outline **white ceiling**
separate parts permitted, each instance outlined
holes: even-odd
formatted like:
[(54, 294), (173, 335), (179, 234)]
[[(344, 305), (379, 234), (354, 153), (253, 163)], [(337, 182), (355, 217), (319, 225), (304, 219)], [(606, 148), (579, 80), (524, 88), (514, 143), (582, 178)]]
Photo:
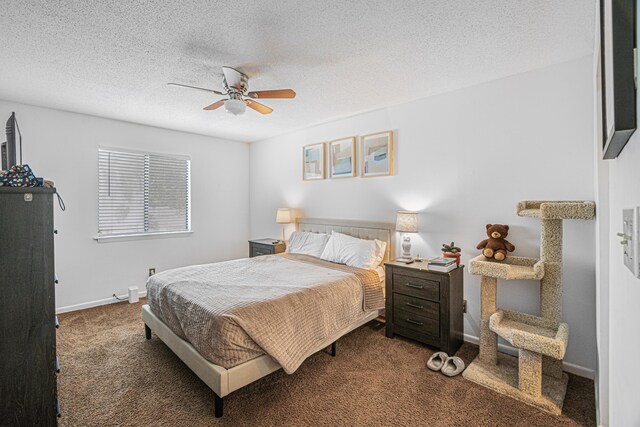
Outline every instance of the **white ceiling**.
[[(423, 97), (577, 58), (592, 53), (595, 0), (432, 0), (412, 1), (390, 0), (225, 1), (169, 0), (123, 1), (117, 0), (79, 1), (3, 0), (0, 12), (0, 98), (236, 140), (254, 141), (309, 125)], [(220, 89), (222, 65), (233, 66), (249, 75), (251, 90), (292, 88), (299, 94), (295, 100), (263, 100), (276, 111), (267, 117), (250, 110), (237, 118), (220, 110), (208, 112), (201, 109), (220, 98), (212, 94), (165, 86), (168, 81)]]

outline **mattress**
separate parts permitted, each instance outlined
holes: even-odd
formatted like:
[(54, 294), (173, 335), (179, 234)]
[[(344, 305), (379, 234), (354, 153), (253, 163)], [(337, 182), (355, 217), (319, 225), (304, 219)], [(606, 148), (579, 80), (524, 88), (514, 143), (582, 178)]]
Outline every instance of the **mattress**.
[(174, 333), (189, 342), (206, 360), (226, 368), (231, 368), (266, 353), (277, 361), (287, 373), (292, 373), (322, 342), (339, 337), (339, 331), (356, 322), (365, 314), (373, 310), (382, 309), (384, 305), (384, 290), (383, 270), (365, 270), (335, 264), (306, 255), (280, 254), (174, 269), (154, 275), (147, 281), (147, 297), (150, 308)]

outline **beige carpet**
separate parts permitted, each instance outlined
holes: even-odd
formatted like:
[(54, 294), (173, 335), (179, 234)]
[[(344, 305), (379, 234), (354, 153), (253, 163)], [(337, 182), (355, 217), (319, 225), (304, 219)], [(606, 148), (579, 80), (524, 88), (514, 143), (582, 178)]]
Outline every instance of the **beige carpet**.
[[(62, 371), (57, 378), (62, 411), (61, 426), (151, 425), (156, 426), (464, 426), (560, 426), (595, 425), (593, 381), (571, 375), (562, 417), (555, 417), (470, 382), (461, 377), (449, 378), (426, 369), (426, 361), (433, 349), (402, 338), (386, 339), (382, 325), (373, 322), (339, 339), (337, 358), (321, 352), (308, 359), (297, 372), (290, 376), (279, 371), (225, 398), (225, 416), (219, 420), (213, 417), (213, 394), (155, 335), (151, 341), (145, 340), (143, 324), (140, 319), (141, 304), (122, 303), (61, 315), (58, 336), (58, 352)], [(465, 344), (458, 353), (468, 364), (477, 353), (477, 346)]]

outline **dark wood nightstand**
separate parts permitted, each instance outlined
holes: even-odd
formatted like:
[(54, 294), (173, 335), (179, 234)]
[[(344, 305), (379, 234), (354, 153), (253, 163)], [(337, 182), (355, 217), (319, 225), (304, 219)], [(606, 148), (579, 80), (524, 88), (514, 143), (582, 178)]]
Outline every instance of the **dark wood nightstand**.
[(249, 240), (249, 256), (253, 257), (265, 255), (271, 255), (280, 253), (284, 252), (286, 248), (286, 244), (280, 241), (277, 243), (272, 243), (277, 241), (277, 239), (257, 239), (255, 240)]
[(393, 262), (386, 263), (386, 336), (391, 338), (396, 334), (436, 347), (452, 356), (459, 348), (463, 341), (463, 315), (464, 309), (463, 286), (463, 265), (448, 273), (429, 271), (427, 261), (408, 264)]

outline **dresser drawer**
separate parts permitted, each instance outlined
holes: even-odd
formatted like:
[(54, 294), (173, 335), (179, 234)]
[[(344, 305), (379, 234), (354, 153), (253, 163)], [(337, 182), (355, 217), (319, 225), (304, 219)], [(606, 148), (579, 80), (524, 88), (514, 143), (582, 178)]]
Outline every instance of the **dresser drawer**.
[(284, 252), (286, 248), (285, 242), (281, 242), (274, 239), (261, 239), (257, 240), (249, 240), (249, 256), (252, 257), (277, 254)]
[(439, 337), (439, 320), (430, 318), (411, 312), (396, 308), (394, 310), (394, 322), (397, 327), (410, 330), (415, 332), (429, 335), (436, 338)]
[(428, 299), (434, 301), (439, 301), (440, 297), (440, 283), (438, 282), (401, 274), (393, 274), (393, 283), (394, 291), (402, 293), (411, 296)]
[(394, 294), (394, 310), (402, 310), (406, 312), (436, 320), (439, 320), (439, 308), (440, 304), (426, 300), (395, 293)]
[(274, 253), (274, 251), (272, 247), (263, 246), (257, 245), (253, 245), (251, 246), (250, 257), (262, 256), (265, 255), (270, 255)]

